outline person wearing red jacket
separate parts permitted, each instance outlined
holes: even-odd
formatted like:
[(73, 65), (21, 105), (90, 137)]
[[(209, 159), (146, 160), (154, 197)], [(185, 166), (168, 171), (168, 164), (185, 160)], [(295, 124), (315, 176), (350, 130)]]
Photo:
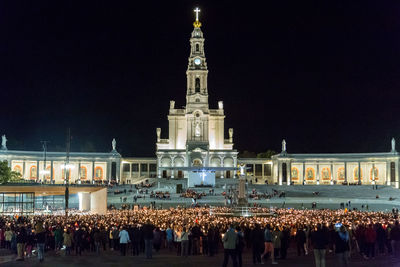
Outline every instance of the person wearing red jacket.
[(365, 230), (365, 234), (366, 252), (366, 257), (367, 259), (371, 257), (374, 258), (375, 256), (375, 248), (376, 236), (376, 232), (372, 224), (369, 224), (367, 229)]

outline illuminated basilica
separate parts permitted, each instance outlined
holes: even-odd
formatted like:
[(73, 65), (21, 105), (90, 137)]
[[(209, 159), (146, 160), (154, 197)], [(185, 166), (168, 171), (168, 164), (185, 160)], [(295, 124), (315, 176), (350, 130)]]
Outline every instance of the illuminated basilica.
[[(238, 153), (234, 148), (233, 129), (229, 127), (227, 139), (224, 135), (225, 129), (224, 121), (225, 117), (223, 101), (216, 102), (216, 108), (211, 108), (208, 101), (209, 91), (207, 80), (208, 71), (205, 53), (205, 40), (198, 17), (199, 10), (196, 8), (196, 18), (190, 40), (190, 52), (186, 74), (187, 79), (186, 92), (186, 105), (182, 108), (176, 108), (175, 101), (170, 101), (168, 116), (168, 131), (163, 132), (160, 127), (156, 129), (156, 157), (147, 158), (143, 157), (130, 158), (121, 156), (117, 151), (115, 139), (112, 143), (112, 151), (104, 153), (79, 153), (71, 152), (68, 164), (70, 181), (91, 183), (114, 180), (123, 183), (132, 183), (143, 178), (163, 178), (180, 179), (187, 178), (186, 168), (195, 166), (212, 168), (231, 167), (232, 170), (220, 170), (215, 173), (216, 179), (235, 179), (238, 175), (236, 167), (245, 166), (248, 178), (254, 183), (287, 185), (304, 184), (376, 184), (393, 186), (399, 189), (399, 158), (394, 138), (388, 152), (380, 153), (305, 154), (292, 154), (288, 152), (285, 141), (282, 142), (282, 151), (270, 159), (252, 158), (238, 158)], [(49, 183), (63, 183), (65, 179), (65, 163), (66, 153), (56, 152), (26, 151), (8, 150), (4, 135), (0, 152), (0, 160), (7, 160), (10, 167), (21, 174), (24, 179)]]

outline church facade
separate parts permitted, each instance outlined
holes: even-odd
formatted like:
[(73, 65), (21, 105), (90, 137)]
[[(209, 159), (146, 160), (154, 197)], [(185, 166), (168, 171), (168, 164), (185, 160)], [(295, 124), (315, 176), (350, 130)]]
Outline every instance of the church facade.
[(112, 143), (112, 151), (104, 153), (81, 153), (71, 152), (67, 161), (65, 152), (20, 151), (7, 149), (5, 136), (3, 136), (0, 152), (0, 161), (7, 161), (12, 170), (20, 173), (24, 180), (53, 183), (64, 183), (67, 175), (70, 182), (82, 182), (93, 183), (113, 180), (122, 183), (133, 183), (148, 178), (169, 178), (173, 179), (188, 178), (187, 169), (191, 167), (216, 167), (215, 177), (220, 180), (238, 177), (237, 167), (245, 166), (248, 181), (252, 183), (286, 185), (296, 185), (371, 184), (387, 185), (399, 188), (399, 164), (400, 156), (395, 147), (395, 139), (392, 140), (390, 152), (379, 153), (302, 154), (288, 153), (285, 140), (282, 144), (282, 151), (270, 159), (254, 158), (238, 158), (238, 152), (234, 149), (233, 128), (228, 128), (228, 137), (225, 139), (225, 116), (223, 102), (219, 101), (216, 108), (210, 108), (208, 99), (209, 91), (207, 79), (208, 71), (205, 53), (205, 40), (198, 17), (199, 9), (197, 13), (190, 39), (190, 53), (188, 59), (186, 93), (186, 105), (182, 108), (176, 108), (175, 101), (170, 101), (168, 116), (168, 130), (163, 133), (160, 127), (156, 129), (156, 148), (155, 157), (123, 157), (117, 152), (115, 139)]
[[(188, 59), (188, 65), (186, 73), (187, 80), (186, 91), (186, 103), (185, 107), (180, 109), (175, 107), (175, 101), (170, 101), (170, 105), (168, 117), (169, 124), (168, 131), (168, 138), (161, 138), (161, 128), (157, 128), (156, 132), (157, 136), (156, 149), (158, 172), (158, 177), (180, 177), (188, 177), (187, 171), (180, 170), (179, 168), (186, 167), (200, 166), (205, 167), (233, 167), (237, 165), (237, 151), (233, 149), (233, 128), (228, 128), (229, 138), (225, 138), (224, 133), (224, 121), (225, 117), (222, 100), (218, 102), (218, 108), (214, 109), (210, 108), (208, 98), (209, 94), (207, 78), (208, 74), (207, 64), (205, 54), (205, 39), (202, 31), (200, 22), (197, 15), (194, 24), (194, 28), (191, 34), (190, 43), (190, 55)], [(236, 174), (230, 170), (216, 172), (216, 177), (225, 177), (230, 178)]]

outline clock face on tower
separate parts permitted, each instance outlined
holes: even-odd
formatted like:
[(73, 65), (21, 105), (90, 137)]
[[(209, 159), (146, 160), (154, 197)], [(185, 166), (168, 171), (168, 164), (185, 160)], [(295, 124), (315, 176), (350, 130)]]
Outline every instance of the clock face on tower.
[(201, 60), (198, 58), (194, 59), (195, 66), (196, 65), (200, 65), (201, 64)]

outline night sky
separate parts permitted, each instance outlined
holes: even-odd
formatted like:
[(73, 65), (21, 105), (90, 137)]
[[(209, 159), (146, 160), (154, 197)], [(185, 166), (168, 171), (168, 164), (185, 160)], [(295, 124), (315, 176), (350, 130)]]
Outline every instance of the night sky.
[(111, 138), (116, 137), (118, 151), (124, 156), (155, 156), (156, 127), (162, 127), (162, 138), (167, 138), (169, 100), (175, 100), (177, 108), (185, 105), (187, 59), (189, 55), (189, 40), (194, 18), (193, 8), (199, 6), (201, 10), (200, 19), (206, 40), (205, 48), (209, 72), (208, 86), (210, 108), (217, 108), (217, 101), (224, 100), (226, 137), (228, 128), (234, 128), (235, 149), (259, 152), (271, 149), (279, 152), (282, 138), (286, 138), (288, 153), (370, 152), (390, 150), (390, 138), (395, 137), (400, 142), (400, 2), (378, 1), (149, 1), (0, 1), (0, 134), (7, 134), (9, 149), (41, 150), (40, 140), (49, 140), (49, 151), (64, 150), (67, 128), (71, 127), (72, 151), (111, 151)]

